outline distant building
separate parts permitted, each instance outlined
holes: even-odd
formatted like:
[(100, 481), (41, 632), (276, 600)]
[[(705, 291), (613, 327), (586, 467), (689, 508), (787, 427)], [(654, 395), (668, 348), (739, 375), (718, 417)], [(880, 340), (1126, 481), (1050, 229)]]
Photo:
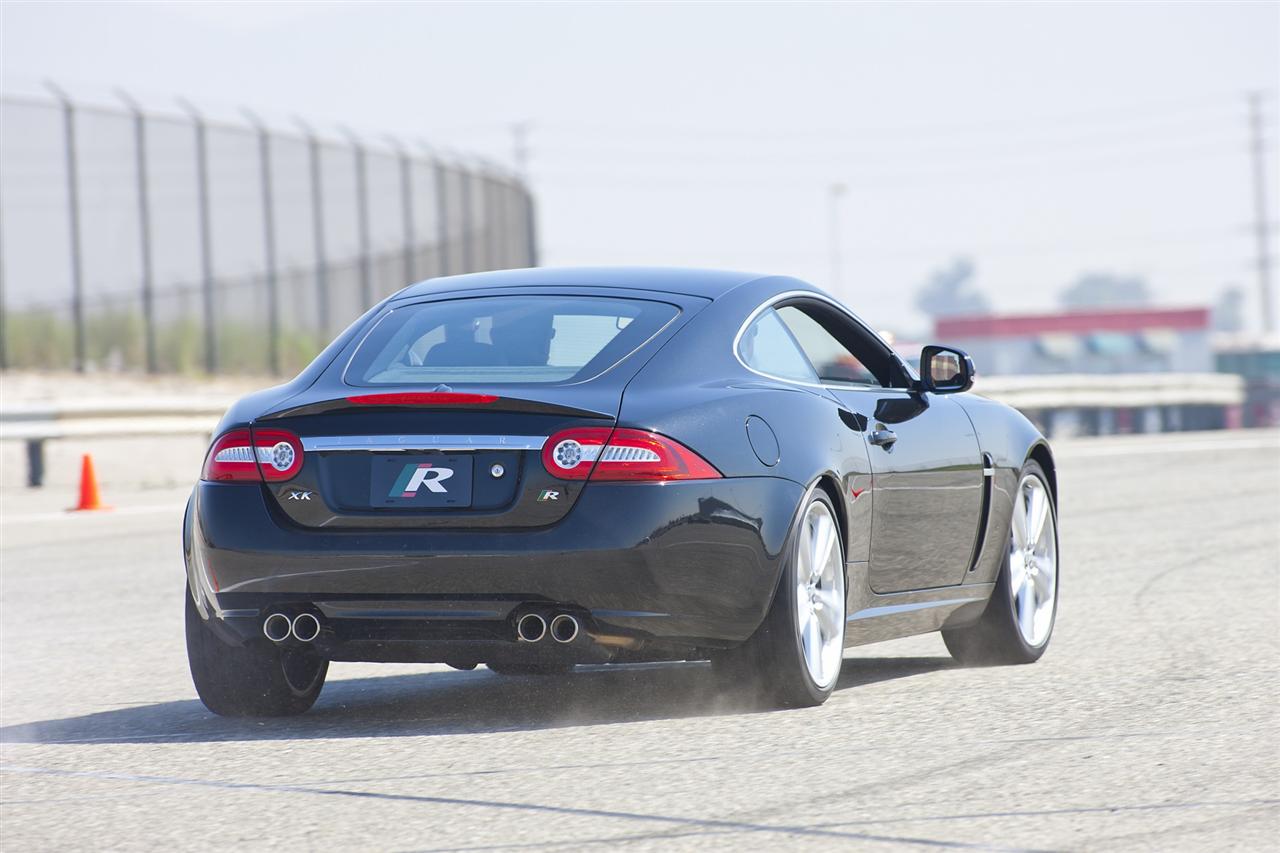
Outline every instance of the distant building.
[[(937, 319), (934, 341), (966, 350), (974, 360), (978, 376), (976, 390), (1015, 405), (1051, 436), (1217, 429), (1242, 426), (1243, 382), (1216, 371), (1209, 307), (1076, 310), (1049, 314), (962, 316)], [(1272, 406), (1280, 396), (1279, 385), (1270, 385)]]
[(1215, 337), (1213, 341), (1216, 367), (1219, 372), (1237, 374), (1244, 378), (1245, 385), (1245, 397), (1242, 414), (1243, 425), (1247, 427), (1280, 425), (1280, 335), (1267, 335), (1228, 334)]
[(1082, 311), (1048, 314), (970, 316), (939, 318), (935, 325), (935, 341), (964, 349), (972, 356), (981, 375), (1028, 375), (1068, 373), (1104, 374), (1166, 372), (1192, 373), (1214, 371), (1214, 360), (1210, 337), (1210, 308), (1145, 308)]

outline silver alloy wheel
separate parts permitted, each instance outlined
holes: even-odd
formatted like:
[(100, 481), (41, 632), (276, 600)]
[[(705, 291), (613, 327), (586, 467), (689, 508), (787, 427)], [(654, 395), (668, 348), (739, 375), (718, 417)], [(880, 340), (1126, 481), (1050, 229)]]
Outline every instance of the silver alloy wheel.
[(1025, 474), (1015, 496), (1010, 537), (1009, 572), (1010, 591), (1019, 632), (1029, 646), (1037, 648), (1047, 641), (1052, 628), (1056, 596), (1058, 560), (1055, 521), (1047, 488), (1036, 474)]
[(809, 505), (799, 531), (796, 556), (796, 610), (797, 628), (808, 673), (817, 686), (824, 689), (832, 684), (839, 670), (843, 648), (845, 609), (845, 580), (843, 568), (843, 555), (838, 528), (828, 507), (819, 500)]

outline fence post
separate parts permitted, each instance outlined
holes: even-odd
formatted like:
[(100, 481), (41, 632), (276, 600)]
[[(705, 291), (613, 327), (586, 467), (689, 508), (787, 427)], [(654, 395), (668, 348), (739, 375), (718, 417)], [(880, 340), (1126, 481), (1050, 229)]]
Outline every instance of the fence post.
[(494, 179), (491, 191), (494, 202), (495, 216), (495, 234), (493, 242), (498, 268), (509, 268), (513, 266), (510, 260), (508, 233), (508, 226), (509, 206), (507, 201), (506, 182), (503, 177), (499, 176)]
[(475, 253), (473, 225), (473, 194), (472, 177), (470, 171), (464, 168), (460, 168), (459, 173), (462, 186), (461, 201), (463, 273), (477, 272)]
[(479, 224), (474, 241), (475, 262), (477, 270), (487, 270), (492, 268), (489, 256), (489, 242), (490, 214), (487, 195), (487, 179), (482, 170), (482, 164), (475, 163), (470, 177), (472, 194), (473, 214)]
[(503, 217), (503, 250), (504, 264), (509, 267), (518, 267), (524, 264), (517, 247), (518, 220), (515, 202), (517, 198), (512, 175), (502, 183)]
[(279, 375), (281, 371), (279, 291), (276, 239), (274, 224), (274, 205), (271, 156), (271, 137), (268, 129), (259, 117), (247, 109), (243, 109), (242, 113), (257, 132), (262, 205), (265, 276), (267, 287), (268, 309), (268, 355), (269, 369), (272, 375)]
[(212, 245), (208, 175), (207, 128), (203, 115), (187, 101), (179, 98), (178, 103), (188, 114), (192, 120), (195, 131), (196, 149), (198, 219), (201, 255), (202, 285), (202, 301), (204, 312), (205, 368), (208, 373), (216, 373), (218, 366), (217, 325), (215, 295), (215, 286), (212, 261)]
[(412, 181), (412, 162), (404, 145), (395, 137), (387, 137), (397, 152), (401, 190), (402, 226), (404, 242), (403, 249), (403, 268), (404, 286), (416, 282), (415, 243), (415, 224)]
[(480, 195), (482, 211), (482, 220), (484, 224), (483, 235), (483, 258), (482, 262), (484, 269), (489, 270), (500, 268), (495, 256), (495, 237), (497, 232), (495, 199), (493, 193), (493, 183), (492, 176), (487, 172), (477, 172), (477, 179), (480, 183)]
[(342, 132), (348, 139), (352, 147), (355, 163), (357, 228), (362, 309), (366, 309), (373, 304), (371, 272), (371, 255), (369, 221), (367, 183), (367, 159), (365, 146), (358, 136), (346, 128), (342, 128)]
[(296, 122), (303, 130), (309, 146), (309, 157), (313, 229), (313, 245), (315, 257), (317, 297), (317, 318), (320, 329), (320, 338), (327, 338), (329, 331), (329, 307), (324, 217), (323, 208), (321, 154), (320, 142), (312, 129), (299, 118)]
[(127, 92), (117, 89), (116, 94), (126, 105), (133, 117), (134, 127), (135, 170), (136, 174), (141, 268), (141, 293), (144, 327), (145, 368), (148, 373), (158, 373), (158, 362), (154, 308), (154, 281), (149, 198), (149, 177), (146, 132), (146, 118), (140, 106)]
[(530, 190), (523, 180), (517, 184), (521, 201), (521, 212), (523, 216), (526, 239), (526, 262), (529, 267), (535, 267), (539, 265), (537, 238), (535, 200)]
[(451, 271), (451, 262), (449, 246), (450, 235), (449, 224), (449, 210), (446, 169), (440, 160), (433, 158), (434, 188), (436, 198), (437, 218), (438, 274), (446, 277)]
[(83, 277), (77, 155), (76, 151), (75, 106), (68, 94), (51, 81), (45, 81), (45, 86), (51, 91), (62, 106), (64, 121), (64, 139), (67, 183), (70, 249), (71, 253), (72, 315), (74, 342), (74, 369), (78, 372), (85, 372), (87, 359), (87, 349), (83, 297)]

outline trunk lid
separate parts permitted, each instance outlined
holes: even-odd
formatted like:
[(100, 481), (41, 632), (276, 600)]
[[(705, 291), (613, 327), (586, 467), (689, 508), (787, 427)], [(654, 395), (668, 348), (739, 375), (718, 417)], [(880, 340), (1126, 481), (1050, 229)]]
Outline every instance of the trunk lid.
[(580, 426), (613, 427), (616, 415), (552, 404), (500, 398), (488, 411), (455, 411), (404, 406), (375, 406), (329, 401), (257, 421), (255, 427), (287, 429), (302, 439), (303, 469), (289, 482), (267, 485), (278, 508), (294, 522), (309, 527), (396, 528), (500, 528), (541, 526), (557, 522), (570, 510), (583, 484), (551, 477), (542, 466), (541, 451), (546, 439), (564, 429)]
[[(568, 321), (544, 308), (543, 296), (492, 296), (481, 299), (437, 299), (391, 307), (352, 351), (352, 358), (334, 366), (311, 387), (253, 422), (252, 429), (285, 429), (301, 438), (304, 464), (288, 482), (264, 484), (275, 508), (294, 524), (312, 528), (417, 529), (531, 528), (554, 524), (569, 514), (585, 483), (555, 478), (543, 466), (542, 449), (548, 438), (567, 428), (615, 426), (626, 383), (708, 300), (671, 294), (618, 297), (615, 292), (607, 299), (576, 293), (550, 303), (552, 312), (579, 312)], [(661, 312), (646, 308), (608, 328), (608, 306), (629, 301), (664, 306)], [(519, 324), (529, 318), (533, 329), (546, 337), (540, 347)], [(526, 383), (506, 381), (524, 373), (530, 377)], [(650, 313), (657, 316), (652, 329), (643, 327)], [(609, 347), (626, 350), (615, 360)], [(419, 374), (428, 382), (406, 383)], [(564, 378), (579, 363), (580, 374)], [(393, 317), (408, 308), (419, 312)], [(476, 381), (492, 375), (497, 382)]]

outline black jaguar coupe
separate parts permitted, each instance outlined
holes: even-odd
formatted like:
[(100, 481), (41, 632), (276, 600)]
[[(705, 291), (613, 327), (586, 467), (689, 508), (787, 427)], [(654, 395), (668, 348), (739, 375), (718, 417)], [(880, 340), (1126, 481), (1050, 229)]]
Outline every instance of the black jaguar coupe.
[(619, 269), (528, 269), (433, 279), (407, 287), (361, 316), (292, 381), (237, 401), (218, 427), (185, 515), (186, 637), (191, 672), (201, 700), (218, 715), (265, 716), (302, 713), (317, 700), (331, 661), (439, 662), (515, 676), (566, 674), (577, 664), (709, 659), (712, 675), (786, 706), (820, 704), (836, 687), (845, 647), (937, 630), (963, 663), (1024, 663), (1041, 657), (1056, 616), (1058, 568), (1055, 465), (1045, 438), (1017, 411), (969, 392), (974, 368), (965, 353), (937, 345), (924, 348), (918, 373), (848, 309), (818, 289), (792, 278), (691, 270)]

